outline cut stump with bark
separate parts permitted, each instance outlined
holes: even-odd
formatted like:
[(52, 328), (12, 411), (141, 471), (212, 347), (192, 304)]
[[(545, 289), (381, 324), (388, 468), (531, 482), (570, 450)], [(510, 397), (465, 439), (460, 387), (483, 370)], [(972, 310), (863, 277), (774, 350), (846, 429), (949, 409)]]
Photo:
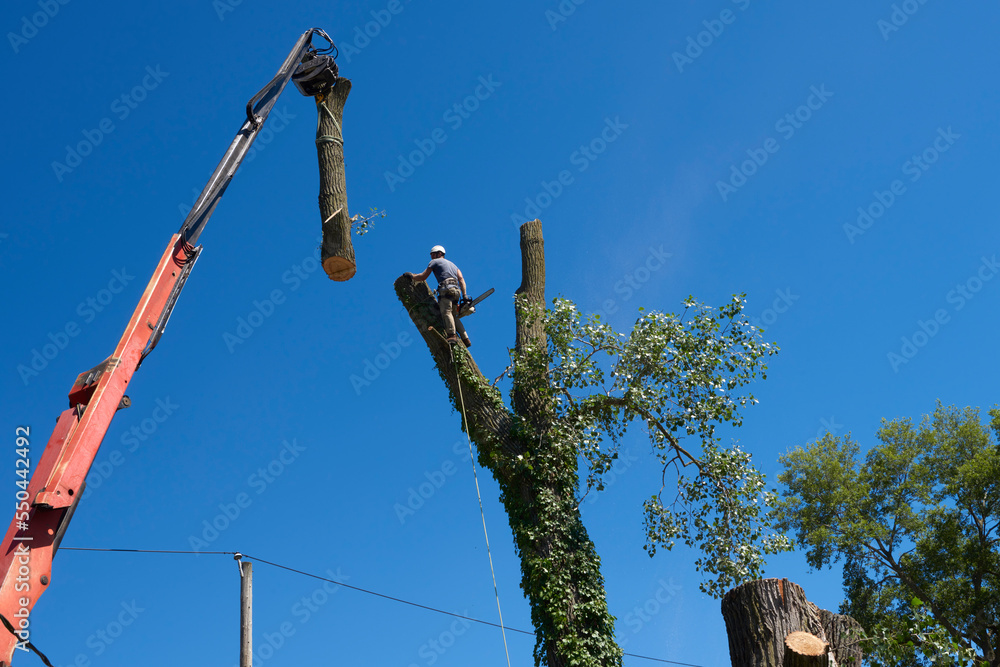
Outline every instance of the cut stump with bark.
[(799, 631), (788, 633), (784, 640), (785, 647), (783, 667), (828, 667), (837, 663), (831, 661), (830, 646), (823, 640), (810, 633)]
[(315, 96), (318, 115), (316, 143), (319, 163), (320, 177), (319, 205), (322, 223), (322, 246), (321, 259), (324, 270), (332, 281), (347, 281), (356, 274), (356, 260), (351, 238), (351, 222), (348, 209), (344, 160), (343, 112), (351, 87), (350, 79), (338, 78), (334, 86)]
[(729, 642), (732, 667), (781, 667), (784, 663), (786, 651), (785, 639), (790, 633), (803, 632), (813, 635), (826, 644), (827, 640), (817, 607), (808, 601), (802, 588), (786, 579), (762, 579), (749, 582), (730, 590), (722, 599), (722, 613), (725, 620)]

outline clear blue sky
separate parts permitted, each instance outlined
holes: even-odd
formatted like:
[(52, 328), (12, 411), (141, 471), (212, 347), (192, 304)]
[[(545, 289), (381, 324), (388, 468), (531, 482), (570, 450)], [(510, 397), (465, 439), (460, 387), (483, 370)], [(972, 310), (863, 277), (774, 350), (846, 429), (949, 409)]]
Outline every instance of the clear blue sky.
[[(880, 419), (929, 413), (936, 403), (988, 406), (996, 402), (998, 257), (996, 187), (1000, 7), (995, 3), (893, 2), (572, 2), (510, 3), (181, 1), (167, 4), (14, 0), (2, 9), (6, 210), (0, 225), (0, 270), (6, 289), (1, 388), (9, 499), (14, 500), (14, 426), (31, 425), (37, 460), (75, 377), (110, 354), (161, 252), (241, 123), (245, 101), (268, 81), (303, 30), (322, 26), (341, 47), (340, 71), (354, 81), (344, 125), (351, 213), (383, 208), (389, 216), (356, 244), (359, 273), (344, 285), (308, 270), (319, 232), (314, 105), (290, 88), (203, 235), (204, 251), (162, 341), (129, 386), (133, 407), (116, 415), (64, 546), (188, 549), (198, 537), (212, 550), (239, 551), (398, 597), (494, 621), (496, 612), (470, 464), (444, 388), (390, 288), (399, 273), (423, 269), (430, 246), (443, 243), (476, 294), (492, 286), (498, 291), (468, 323), (479, 365), (490, 378), (503, 371), (513, 339), (511, 294), (521, 280), (516, 216), (541, 217), (546, 240), (549, 297), (563, 295), (627, 329), (640, 306), (674, 311), (688, 294), (716, 305), (745, 290), (749, 310), (782, 349), (736, 437), (773, 481), (779, 454), (831, 428), (869, 443)], [(239, 577), (231, 557), (63, 552), (33, 618), (34, 640), (59, 665), (236, 664)], [(261, 666), (302, 664), (505, 665), (499, 631), (343, 589), (329, 597), (317, 581), (260, 564), (255, 567), (255, 626)], [(649, 559), (642, 550), (641, 501), (658, 487), (645, 442), (637, 429), (613, 486), (582, 509), (605, 568), (610, 606), (629, 652), (712, 667), (730, 664), (719, 602), (699, 594), (693, 554), (682, 548)], [(492, 478), (480, 472), (505, 621), (530, 630), (510, 535)], [(766, 573), (795, 580), (823, 608), (841, 601), (839, 569), (811, 574), (796, 553), (772, 560)], [(269, 313), (241, 343), (226, 338), (258, 307)], [(508, 636), (515, 663), (530, 664), (532, 637)], [(399, 515), (410, 493), (436, 483), (414, 515)], [(33, 374), (22, 371), (53, 340), (65, 343)], [(240, 498), (251, 501), (230, 521), (222, 513)], [(227, 528), (203, 535), (212, 521)]]

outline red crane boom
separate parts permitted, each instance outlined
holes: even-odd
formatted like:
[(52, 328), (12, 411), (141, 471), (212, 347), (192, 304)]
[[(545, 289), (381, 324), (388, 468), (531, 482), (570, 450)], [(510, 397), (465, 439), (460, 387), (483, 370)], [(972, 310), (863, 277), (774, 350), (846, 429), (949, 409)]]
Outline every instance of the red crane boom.
[[(0, 620), (7, 629), (0, 628), (0, 667), (10, 667), (15, 648), (28, 650), (31, 611), (52, 580), (52, 561), (85, 488), (85, 480), (116, 411), (131, 404), (125, 392), (137, 368), (156, 345), (202, 248), (194, 245), (282, 91), (293, 76), (303, 94), (312, 94), (310, 83), (327, 76), (336, 78), (336, 66), (330, 58), (310, 45), (314, 33), (330, 42), (329, 52), (334, 45), (325, 32), (315, 27), (301, 35), (274, 78), (247, 103), (246, 119), (178, 232), (171, 238), (113, 354), (96, 367), (79, 375), (69, 394), (70, 407), (62, 413), (29, 482), (17, 493), (17, 509), (0, 547)], [(317, 63), (328, 63), (329, 71), (324, 73)]]

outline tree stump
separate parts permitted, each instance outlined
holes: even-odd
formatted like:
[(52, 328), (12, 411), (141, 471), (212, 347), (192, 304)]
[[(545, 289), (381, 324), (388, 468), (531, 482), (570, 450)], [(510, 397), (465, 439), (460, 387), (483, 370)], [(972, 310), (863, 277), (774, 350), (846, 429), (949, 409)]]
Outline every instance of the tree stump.
[(319, 162), (320, 178), (319, 206), (322, 220), (322, 245), (321, 260), (325, 271), (331, 280), (346, 281), (356, 274), (355, 255), (351, 238), (351, 223), (347, 203), (342, 122), (344, 106), (351, 89), (351, 81), (340, 77), (333, 87), (315, 96), (319, 116), (316, 141)]
[(820, 610), (820, 618), (827, 639), (832, 646), (837, 663), (841, 667), (861, 667), (863, 654), (860, 642), (863, 634), (862, 626), (850, 616), (839, 614), (835, 614), (827, 610)]
[(837, 664), (832, 661), (829, 644), (812, 634), (800, 631), (796, 631), (788, 634), (785, 638), (784, 643), (785, 647), (783, 667), (830, 667)]
[(785, 637), (794, 632), (801, 631), (815, 635), (825, 643), (826, 639), (817, 608), (808, 601), (802, 588), (786, 579), (763, 579), (746, 583), (727, 592), (722, 601), (722, 612), (726, 623), (732, 667), (781, 667), (785, 656)]

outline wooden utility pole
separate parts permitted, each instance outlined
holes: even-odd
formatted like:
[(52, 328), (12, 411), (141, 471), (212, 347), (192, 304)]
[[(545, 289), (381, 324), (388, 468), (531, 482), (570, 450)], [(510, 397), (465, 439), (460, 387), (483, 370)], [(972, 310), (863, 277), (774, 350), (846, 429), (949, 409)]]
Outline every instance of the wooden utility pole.
[(252, 667), (252, 562), (241, 562), (241, 554), (235, 554), (240, 569), (241, 583), (240, 645), (240, 667)]

